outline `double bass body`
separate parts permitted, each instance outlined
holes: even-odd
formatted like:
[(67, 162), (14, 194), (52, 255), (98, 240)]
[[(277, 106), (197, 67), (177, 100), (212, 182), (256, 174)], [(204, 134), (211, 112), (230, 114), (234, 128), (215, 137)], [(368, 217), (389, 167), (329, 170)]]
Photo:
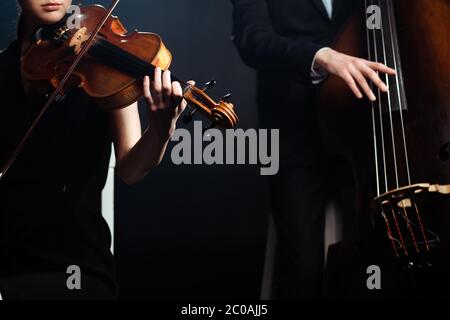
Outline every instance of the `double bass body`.
[[(329, 294), (375, 297), (395, 296), (399, 294), (417, 295), (430, 293), (429, 289), (440, 296), (449, 283), (450, 239), (450, 155), (450, 47), (449, 34), (450, 2), (446, 0), (365, 0), (355, 11), (344, 28), (336, 37), (333, 48), (341, 52), (388, 64), (397, 69), (397, 76), (383, 79), (389, 84), (390, 94), (378, 95), (378, 99), (373, 105), (367, 100), (357, 100), (342, 81), (332, 75), (320, 88), (318, 114), (324, 143), (331, 152), (341, 155), (352, 166), (355, 189), (356, 217), (354, 232), (345, 240), (330, 250), (328, 269)], [(366, 286), (367, 268), (371, 265), (378, 265), (384, 277), (384, 290), (369, 291)], [(381, 30), (368, 30), (367, 19), (372, 12), (366, 12), (371, 5), (380, 8)]]

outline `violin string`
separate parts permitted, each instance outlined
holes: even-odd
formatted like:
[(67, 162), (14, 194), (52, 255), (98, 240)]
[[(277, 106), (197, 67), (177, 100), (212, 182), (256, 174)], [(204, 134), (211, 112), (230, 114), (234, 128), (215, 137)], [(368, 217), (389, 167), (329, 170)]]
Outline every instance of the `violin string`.
[[(383, 162), (384, 176), (385, 192), (389, 192), (388, 186), (387, 171), (386, 150), (385, 144), (384, 129), (383, 114), (380, 96), (381, 96), (381, 92), (378, 88), (378, 107), (380, 124), (381, 140), (382, 148)], [(378, 58), (378, 46), (376, 36), (375, 29), (372, 30), (374, 45), (374, 54), (375, 62), (379, 63)], [(374, 3), (373, 0), (371, 0), (371, 5), (375, 4)], [(379, 72), (377, 71), (377, 75), (379, 75)]]
[[(378, 145), (376, 125), (375, 106), (373, 101), (371, 101), (371, 105), (372, 127), (373, 138), (374, 150), (375, 170), (376, 180), (377, 196), (380, 196), (380, 181), (379, 164)], [(368, 56), (368, 59), (371, 60), (372, 58), (369, 33), (369, 29), (367, 27), (366, 30), (366, 36)], [(367, 0), (365, 0), (365, 8), (369, 7), (368, 6)], [(371, 88), (373, 91), (373, 85), (371, 82)]]
[[(389, 115), (390, 129), (393, 155), (394, 165), (395, 180), (397, 189), (399, 188), (399, 178), (398, 174), (397, 155), (397, 151), (395, 139), (395, 132), (393, 120), (393, 113), (391, 99), (391, 94), (389, 90), (388, 92), (387, 96)], [(381, 34), (383, 53), (383, 65), (387, 65), (386, 45), (385, 41), (384, 24), (384, 16), (382, 15), (380, 22)], [(389, 89), (389, 78), (387, 74), (385, 74), (386, 85)], [(381, 10), (381, 5), (380, 0), (378, 0), (378, 5)], [(380, 94), (382, 92), (379, 90)]]
[(401, 95), (400, 80), (399, 82), (400, 73), (399, 66), (400, 62), (397, 62), (397, 58), (395, 50), (396, 47), (394, 43), (394, 35), (396, 35), (396, 30), (394, 20), (392, 16), (393, 12), (392, 11), (392, 4), (391, 0), (387, 1), (388, 18), (391, 37), (391, 42), (393, 53), (393, 57), (394, 67), (397, 71), (395, 76), (396, 82), (396, 87), (397, 91), (400, 116), (401, 127), (402, 131), (402, 136), (404, 147), (404, 151), (406, 167), (408, 183), (408, 185), (411, 185), (411, 178), (409, 161), (407, 144), (406, 143), (406, 138), (404, 122), (403, 115), (403, 109)]
[[(128, 67), (127, 71), (139, 76), (143, 77), (150, 74), (154, 71), (155, 67), (151, 64), (131, 54), (117, 46), (103, 39), (98, 38), (92, 49), (93, 49), (91, 53), (95, 54), (97, 49), (102, 51), (99, 53), (103, 59), (110, 57), (112, 58), (112, 62), (119, 68), (123, 68)], [(172, 76), (172, 81), (178, 81), (183, 88), (188, 88), (192, 86), (174, 76)]]

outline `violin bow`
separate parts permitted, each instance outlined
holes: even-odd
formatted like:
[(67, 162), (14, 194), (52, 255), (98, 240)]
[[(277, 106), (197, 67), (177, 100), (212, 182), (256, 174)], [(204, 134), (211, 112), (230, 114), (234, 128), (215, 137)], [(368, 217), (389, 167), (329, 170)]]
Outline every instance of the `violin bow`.
[(0, 172), (0, 181), (2, 180), (23, 149), (26, 143), (42, 118), (51, 105), (62, 98), (63, 89), (72, 74), (82, 59), (91, 47), (95, 38), (116, 7), (120, 0), (113, 0), (105, 15), (96, 27), (86, 42), (67, 72), (47, 101), (20, 142), (14, 150), (3, 167)]

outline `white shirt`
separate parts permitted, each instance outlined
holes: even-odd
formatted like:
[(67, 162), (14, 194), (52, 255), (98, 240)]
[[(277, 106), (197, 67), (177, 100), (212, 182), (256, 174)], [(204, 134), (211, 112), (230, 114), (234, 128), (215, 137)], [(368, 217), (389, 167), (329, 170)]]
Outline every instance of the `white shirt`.
[(325, 7), (329, 17), (330, 17), (330, 19), (332, 18), (332, 14), (333, 0), (322, 0), (323, 3)]

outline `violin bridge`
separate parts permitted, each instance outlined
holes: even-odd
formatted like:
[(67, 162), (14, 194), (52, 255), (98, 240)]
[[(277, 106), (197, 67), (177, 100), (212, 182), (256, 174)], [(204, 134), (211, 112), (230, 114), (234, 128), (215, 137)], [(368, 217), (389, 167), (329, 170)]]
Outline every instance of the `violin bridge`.
[(89, 35), (87, 33), (87, 28), (85, 27), (83, 27), (75, 33), (73, 37), (71, 39), (69, 45), (69, 47), (73, 47), (74, 49), (75, 54), (78, 55), (80, 52), (82, 48), (83, 43), (89, 39)]

